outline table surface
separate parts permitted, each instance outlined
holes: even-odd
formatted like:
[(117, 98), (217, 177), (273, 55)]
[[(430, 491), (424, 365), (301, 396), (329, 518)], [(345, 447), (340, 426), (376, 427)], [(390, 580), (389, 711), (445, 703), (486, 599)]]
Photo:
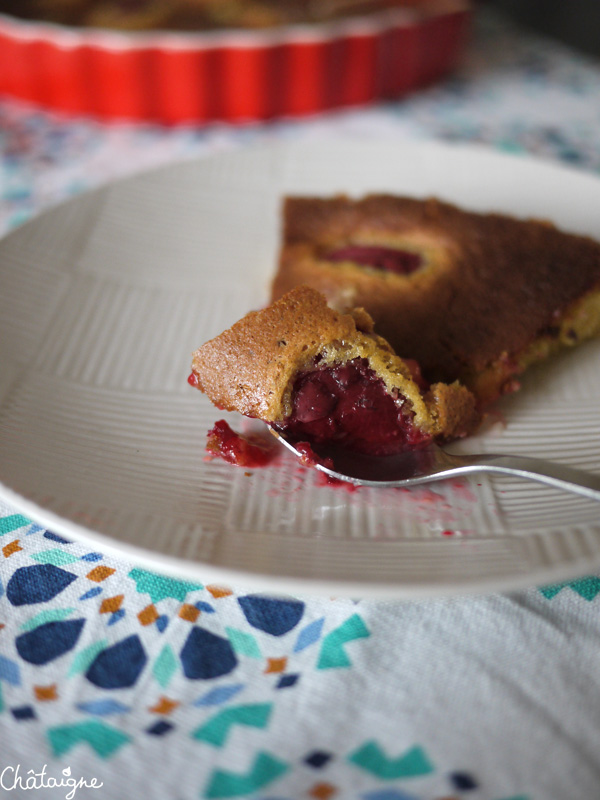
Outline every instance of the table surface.
[[(256, 798), (262, 800), (357, 798), (364, 800), (590, 800), (600, 797), (600, 576), (591, 575), (560, 585), (538, 587), (512, 594), (399, 603), (303, 597), (274, 599), (233, 586), (194, 584), (156, 575), (40, 528), (0, 501), (0, 796), (53, 798)], [(0, 102), (0, 230), (4, 233), (54, 203), (115, 178), (184, 157), (201, 157), (261, 140), (308, 139), (328, 135), (477, 142), (506, 151), (525, 153), (592, 172), (600, 171), (600, 65), (585, 56), (519, 30), (497, 16), (480, 15), (466, 56), (451, 79), (402, 101), (305, 120), (235, 128), (220, 125), (169, 129), (65, 119), (5, 99)]]

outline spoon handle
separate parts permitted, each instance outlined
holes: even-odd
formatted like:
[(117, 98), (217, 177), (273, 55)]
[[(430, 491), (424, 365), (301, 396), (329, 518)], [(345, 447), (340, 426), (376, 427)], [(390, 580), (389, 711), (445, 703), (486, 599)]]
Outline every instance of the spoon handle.
[(569, 491), (600, 502), (600, 476), (569, 466), (536, 458), (495, 454), (453, 455), (444, 453), (448, 460), (448, 465), (462, 474), (478, 472), (489, 472), (506, 474), (521, 478), (537, 481), (556, 488)]

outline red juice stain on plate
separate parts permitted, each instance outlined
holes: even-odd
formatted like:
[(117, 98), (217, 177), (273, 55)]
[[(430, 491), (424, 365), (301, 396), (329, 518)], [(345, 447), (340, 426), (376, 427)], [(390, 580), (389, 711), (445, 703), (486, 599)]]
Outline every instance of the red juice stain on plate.
[(472, 490), (469, 485), (462, 481), (457, 481), (452, 483), (452, 488), (453, 492), (458, 498), (474, 504), (478, 502), (477, 495)]
[(277, 452), (276, 444), (270, 442), (256, 434), (245, 436), (233, 431), (225, 420), (219, 420), (208, 433), (206, 449), (210, 456), (219, 457), (233, 465), (248, 468), (264, 467), (273, 461)]

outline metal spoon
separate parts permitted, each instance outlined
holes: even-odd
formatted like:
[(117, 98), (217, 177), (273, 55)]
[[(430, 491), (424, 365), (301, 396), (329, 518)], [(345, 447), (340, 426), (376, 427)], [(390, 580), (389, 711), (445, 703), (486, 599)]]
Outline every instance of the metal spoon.
[[(372, 456), (354, 453), (340, 449), (315, 450), (318, 456), (332, 459), (336, 468), (332, 469), (319, 463), (314, 463), (315, 467), (334, 479), (371, 487), (408, 487), (419, 484), (482, 472), (499, 473), (532, 480), (595, 500), (600, 501), (600, 476), (565, 465), (536, 458), (495, 454), (450, 454), (437, 445), (429, 444), (428, 446), (389, 456)], [(294, 454), (305, 461), (305, 457), (281, 432), (270, 428), (271, 432)]]

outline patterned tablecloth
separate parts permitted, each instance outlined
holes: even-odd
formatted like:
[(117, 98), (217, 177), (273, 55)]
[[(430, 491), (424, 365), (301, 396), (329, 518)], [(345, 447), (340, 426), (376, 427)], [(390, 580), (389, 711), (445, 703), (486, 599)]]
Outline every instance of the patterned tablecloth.
[[(593, 800), (600, 797), (600, 577), (592, 575), (565, 584), (533, 588), (514, 594), (401, 603), (302, 598), (274, 599), (233, 586), (183, 582), (154, 574), (41, 528), (0, 502), (0, 797), (177, 800), (204, 798), (412, 800)], [(202, 156), (265, 138), (303, 138), (331, 135), (414, 137), (476, 142), (568, 163), (589, 171), (600, 171), (600, 65), (573, 52), (515, 30), (499, 19), (480, 18), (471, 46), (458, 72), (444, 83), (401, 102), (304, 121), (234, 129), (223, 126), (166, 130), (64, 119), (5, 100), (0, 103), (0, 226), (4, 232), (54, 203), (120, 175), (195, 154)]]

